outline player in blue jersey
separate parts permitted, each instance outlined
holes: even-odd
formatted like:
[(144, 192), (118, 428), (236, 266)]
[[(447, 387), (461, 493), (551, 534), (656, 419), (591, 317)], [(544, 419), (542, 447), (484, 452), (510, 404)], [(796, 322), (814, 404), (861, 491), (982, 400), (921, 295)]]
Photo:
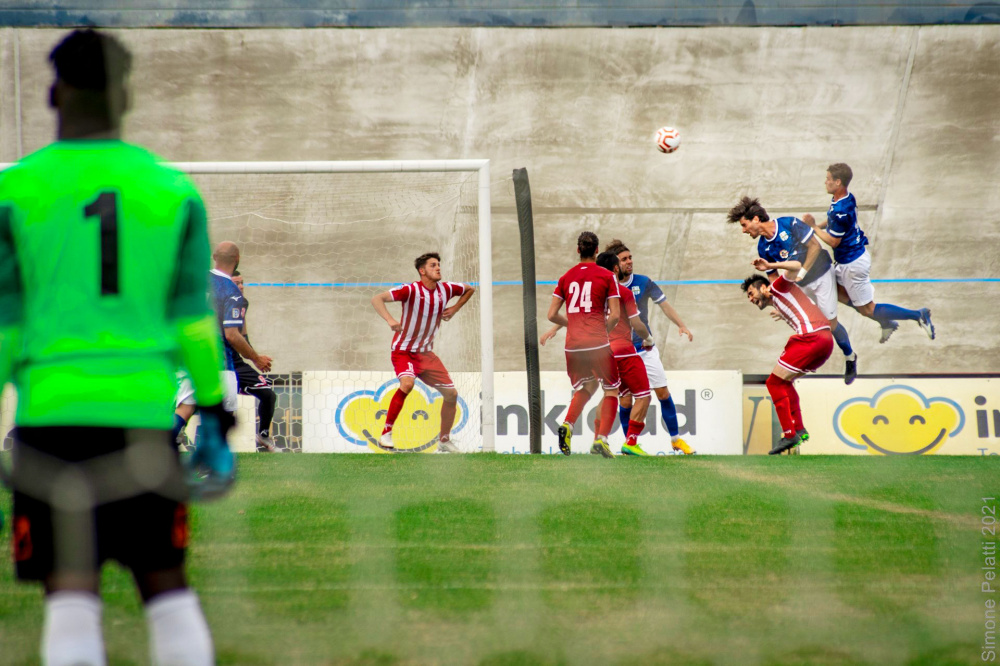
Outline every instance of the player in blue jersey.
[[(218, 321), (224, 345), (225, 370), (223, 374), (225, 389), (224, 405), (231, 411), (235, 411), (238, 389), (235, 365), (237, 354), (251, 361), (263, 373), (270, 372), (272, 357), (257, 353), (242, 334), (246, 305), (243, 294), (231, 277), (239, 265), (240, 255), (238, 247), (233, 242), (223, 241), (213, 251), (214, 268), (209, 273), (209, 297)], [(175, 440), (195, 410), (192, 401), (193, 392), (188, 381), (182, 377), (178, 394), (174, 421), (173, 436)], [(277, 450), (272, 447), (268, 451)]]
[(851, 168), (842, 162), (828, 166), (825, 182), (826, 191), (833, 197), (825, 220), (817, 223), (811, 214), (803, 215), (803, 221), (814, 229), (817, 236), (833, 249), (834, 255), (836, 281), (845, 290), (840, 300), (851, 305), (861, 314), (878, 322), (882, 328), (880, 342), (885, 343), (898, 327), (897, 320), (911, 320), (916, 322), (932, 340), (936, 337), (929, 309), (912, 310), (889, 304), (875, 304), (874, 291), (869, 277), (871, 258), (866, 248), (868, 239), (858, 225), (856, 199), (847, 190), (853, 176)]
[(769, 280), (773, 282), (779, 275), (776, 264), (788, 261), (799, 261), (802, 266), (797, 284), (819, 308), (828, 321), (836, 343), (845, 355), (844, 382), (851, 385), (857, 375), (857, 357), (852, 348), (846, 328), (837, 320), (838, 292), (833, 263), (828, 252), (822, 248), (813, 230), (802, 221), (794, 217), (782, 217), (772, 220), (757, 198), (744, 197), (729, 211), (728, 218), (729, 223), (739, 223), (744, 233), (759, 241), (757, 247), (759, 258), (752, 263), (759, 270), (766, 271)]
[[(633, 273), (633, 255), (621, 240), (614, 239), (608, 244), (604, 251), (617, 254), (622, 277), (621, 284), (632, 291), (636, 301), (642, 323), (650, 330), (648, 319), (650, 301), (658, 305), (663, 312), (678, 328), (679, 336), (687, 336), (689, 341), (693, 341), (693, 335), (685, 325), (676, 311), (667, 301), (662, 291), (650, 277)], [(633, 343), (637, 353), (645, 365), (650, 386), (660, 403), (662, 419), (670, 435), (673, 449), (687, 455), (695, 454), (695, 450), (680, 437), (676, 409), (668, 388), (664, 368), (657, 349), (653, 347), (644, 347), (643, 340), (633, 332)], [(632, 407), (632, 397), (627, 395), (620, 398), (619, 407), (619, 414), (623, 427), (623, 432), (627, 432), (629, 419)]]

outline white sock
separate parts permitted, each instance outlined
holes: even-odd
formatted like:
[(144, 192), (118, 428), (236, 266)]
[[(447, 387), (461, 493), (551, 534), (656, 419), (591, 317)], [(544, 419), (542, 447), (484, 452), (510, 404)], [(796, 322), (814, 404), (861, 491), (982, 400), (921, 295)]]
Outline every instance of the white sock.
[(45, 666), (105, 666), (106, 662), (102, 633), (102, 606), (100, 598), (90, 592), (74, 591), (59, 591), (47, 596), (45, 601), (44, 624), (42, 642), (42, 661)]
[(146, 613), (150, 634), (150, 644), (152, 663), (156, 666), (212, 666), (215, 662), (212, 638), (196, 594), (189, 588), (156, 595), (146, 605)]

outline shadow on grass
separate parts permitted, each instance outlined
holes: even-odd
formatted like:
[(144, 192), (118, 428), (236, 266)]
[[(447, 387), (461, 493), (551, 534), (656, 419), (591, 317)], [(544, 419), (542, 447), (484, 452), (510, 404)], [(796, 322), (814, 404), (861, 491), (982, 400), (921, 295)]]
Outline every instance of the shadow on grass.
[(638, 595), (642, 570), (639, 554), (641, 543), (639, 511), (616, 503), (583, 500), (546, 507), (539, 516), (539, 526), (541, 546), (541, 571), (548, 586), (543, 595), (546, 603), (553, 607), (586, 613), (600, 612), (610, 608), (621, 608), (633, 604)]
[(471, 500), (438, 500), (407, 505), (396, 513), (395, 567), (397, 583), (401, 586), (400, 603), (405, 607), (455, 613), (484, 610), (492, 606), (494, 595), (491, 585), (496, 583), (497, 537), (496, 519), (491, 505)]
[[(925, 516), (896, 513), (852, 503), (836, 503), (834, 507), (835, 525), (835, 550), (834, 561), (837, 578), (837, 591), (841, 599), (855, 607), (893, 617), (901, 612), (916, 610), (934, 601), (931, 597), (940, 569), (936, 549), (936, 533), (931, 519)], [(925, 509), (935, 508), (927, 498), (907, 488), (890, 486), (865, 494), (869, 498)]]
[(718, 499), (693, 505), (688, 510), (685, 526), (688, 549), (685, 564), (690, 599), (711, 612), (728, 616), (756, 616), (784, 598), (784, 580), (788, 563), (787, 547), (790, 543), (789, 505), (783, 494), (770, 487), (747, 487)]

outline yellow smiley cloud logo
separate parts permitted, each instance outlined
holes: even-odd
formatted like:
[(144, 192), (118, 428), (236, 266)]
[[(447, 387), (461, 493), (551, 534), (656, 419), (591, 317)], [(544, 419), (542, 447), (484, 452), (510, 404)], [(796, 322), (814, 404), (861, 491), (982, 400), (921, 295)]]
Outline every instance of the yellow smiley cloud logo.
[[(394, 379), (380, 386), (376, 391), (363, 390), (352, 393), (342, 399), (337, 408), (335, 418), (339, 432), (348, 441), (375, 451), (385, 453), (376, 443), (382, 432), (392, 396), (399, 382)], [(437, 391), (433, 391), (418, 380), (406, 400), (393, 428), (393, 436), (397, 452), (431, 452), (436, 450), (437, 443), (436, 438), (440, 431), (440, 414), (443, 398)], [(467, 423), (468, 409), (465, 402), (459, 396), (453, 433), (459, 433)]]
[(928, 399), (919, 390), (903, 385), (894, 385), (878, 391), (872, 398), (857, 398), (846, 401), (837, 410), (834, 416), (834, 427), (837, 435), (846, 445), (878, 455), (918, 455), (935, 453), (951, 437), (957, 435), (964, 426), (964, 412), (954, 400), (937, 397)]

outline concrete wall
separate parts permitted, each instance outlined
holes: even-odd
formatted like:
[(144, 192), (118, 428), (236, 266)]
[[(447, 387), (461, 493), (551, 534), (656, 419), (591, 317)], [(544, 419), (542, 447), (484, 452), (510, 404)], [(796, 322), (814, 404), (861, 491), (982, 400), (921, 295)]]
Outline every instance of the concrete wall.
[[(873, 277), (924, 281), (876, 285), (876, 301), (933, 309), (939, 339), (931, 342), (911, 323), (880, 347), (877, 324), (841, 309), (859, 354), (862, 372), (1000, 372), (1000, 342), (995, 304), (1000, 284), (987, 282), (935, 283), (927, 280), (1000, 278), (1000, 118), (993, 103), (1000, 80), (1000, 27), (963, 27), (631, 29), (144, 30), (121, 31), (120, 36), (135, 50), (134, 111), (128, 119), (127, 136), (173, 160), (391, 159), (488, 157), (493, 161), (494, 277), (499, 281), (521, 278), (510, 172), (526, 165), (533, 190), (539, 280), (554, 280), (573, 262), (574, 238), (583, 228), (627, 240), (636, 256), (637, 271), (680, 283), (664, 290), (696, 335), (693, 343), (683, 342), (658, 312), (651, 323), (667, 369), (739, 369), (749, 373), (768, 373), (789, 331), (752, 307), (733, 284), (693, 284), (700, 280), (737, 280), (749, 273), (754, 244), (724, 221), (724, 212), (745, 192), (760, 196), (771, 213), (823, 213), (828, 201), (822, 182), (827, 164), (846, 160), (855, 170), (854, 192), (863, 208), (861, 222), (872, 241)], [(336, 294), (317, 298), (306, 289), (251, 288), (253, 342), (276, 357), (276, 371), (338, 368), (336, 321), (374, 318), (366, 303), (347, 312), (335, 310)], [(0, 33), (0, 160), (11, 160), (52, 140), (54, 123), (45, 103), (50, 74), (44, 58), (61, 31), (2, 29)], [(497, 369), (523, 369), (520, 288), (499, 286), (495, 295)], [(247, 250), (242, 266), (253, 281), (286, 281), (300, 263), (294, 255), (276, 261), (262, 245)], [(650, 135), (665, 123), (681, 128), (684, 144), (673, 156), (656, 153)], [(410, 250), (395, 256), (383, 249), (362, 258), (393, 266), (392, 279), (411, 280)], [(383, 356), (388, 340), (378, 319), (359, 352)], [(542, 353), (543, 369), (562, 368), (562, 350), (548, 346)], [(552, 287), (538, 288), (540, 317), (544, 314)], [(331, 256), (328, 276), (335, 282), (342, 262)], [(839, 351), (824, 370), (840, 372)]]

